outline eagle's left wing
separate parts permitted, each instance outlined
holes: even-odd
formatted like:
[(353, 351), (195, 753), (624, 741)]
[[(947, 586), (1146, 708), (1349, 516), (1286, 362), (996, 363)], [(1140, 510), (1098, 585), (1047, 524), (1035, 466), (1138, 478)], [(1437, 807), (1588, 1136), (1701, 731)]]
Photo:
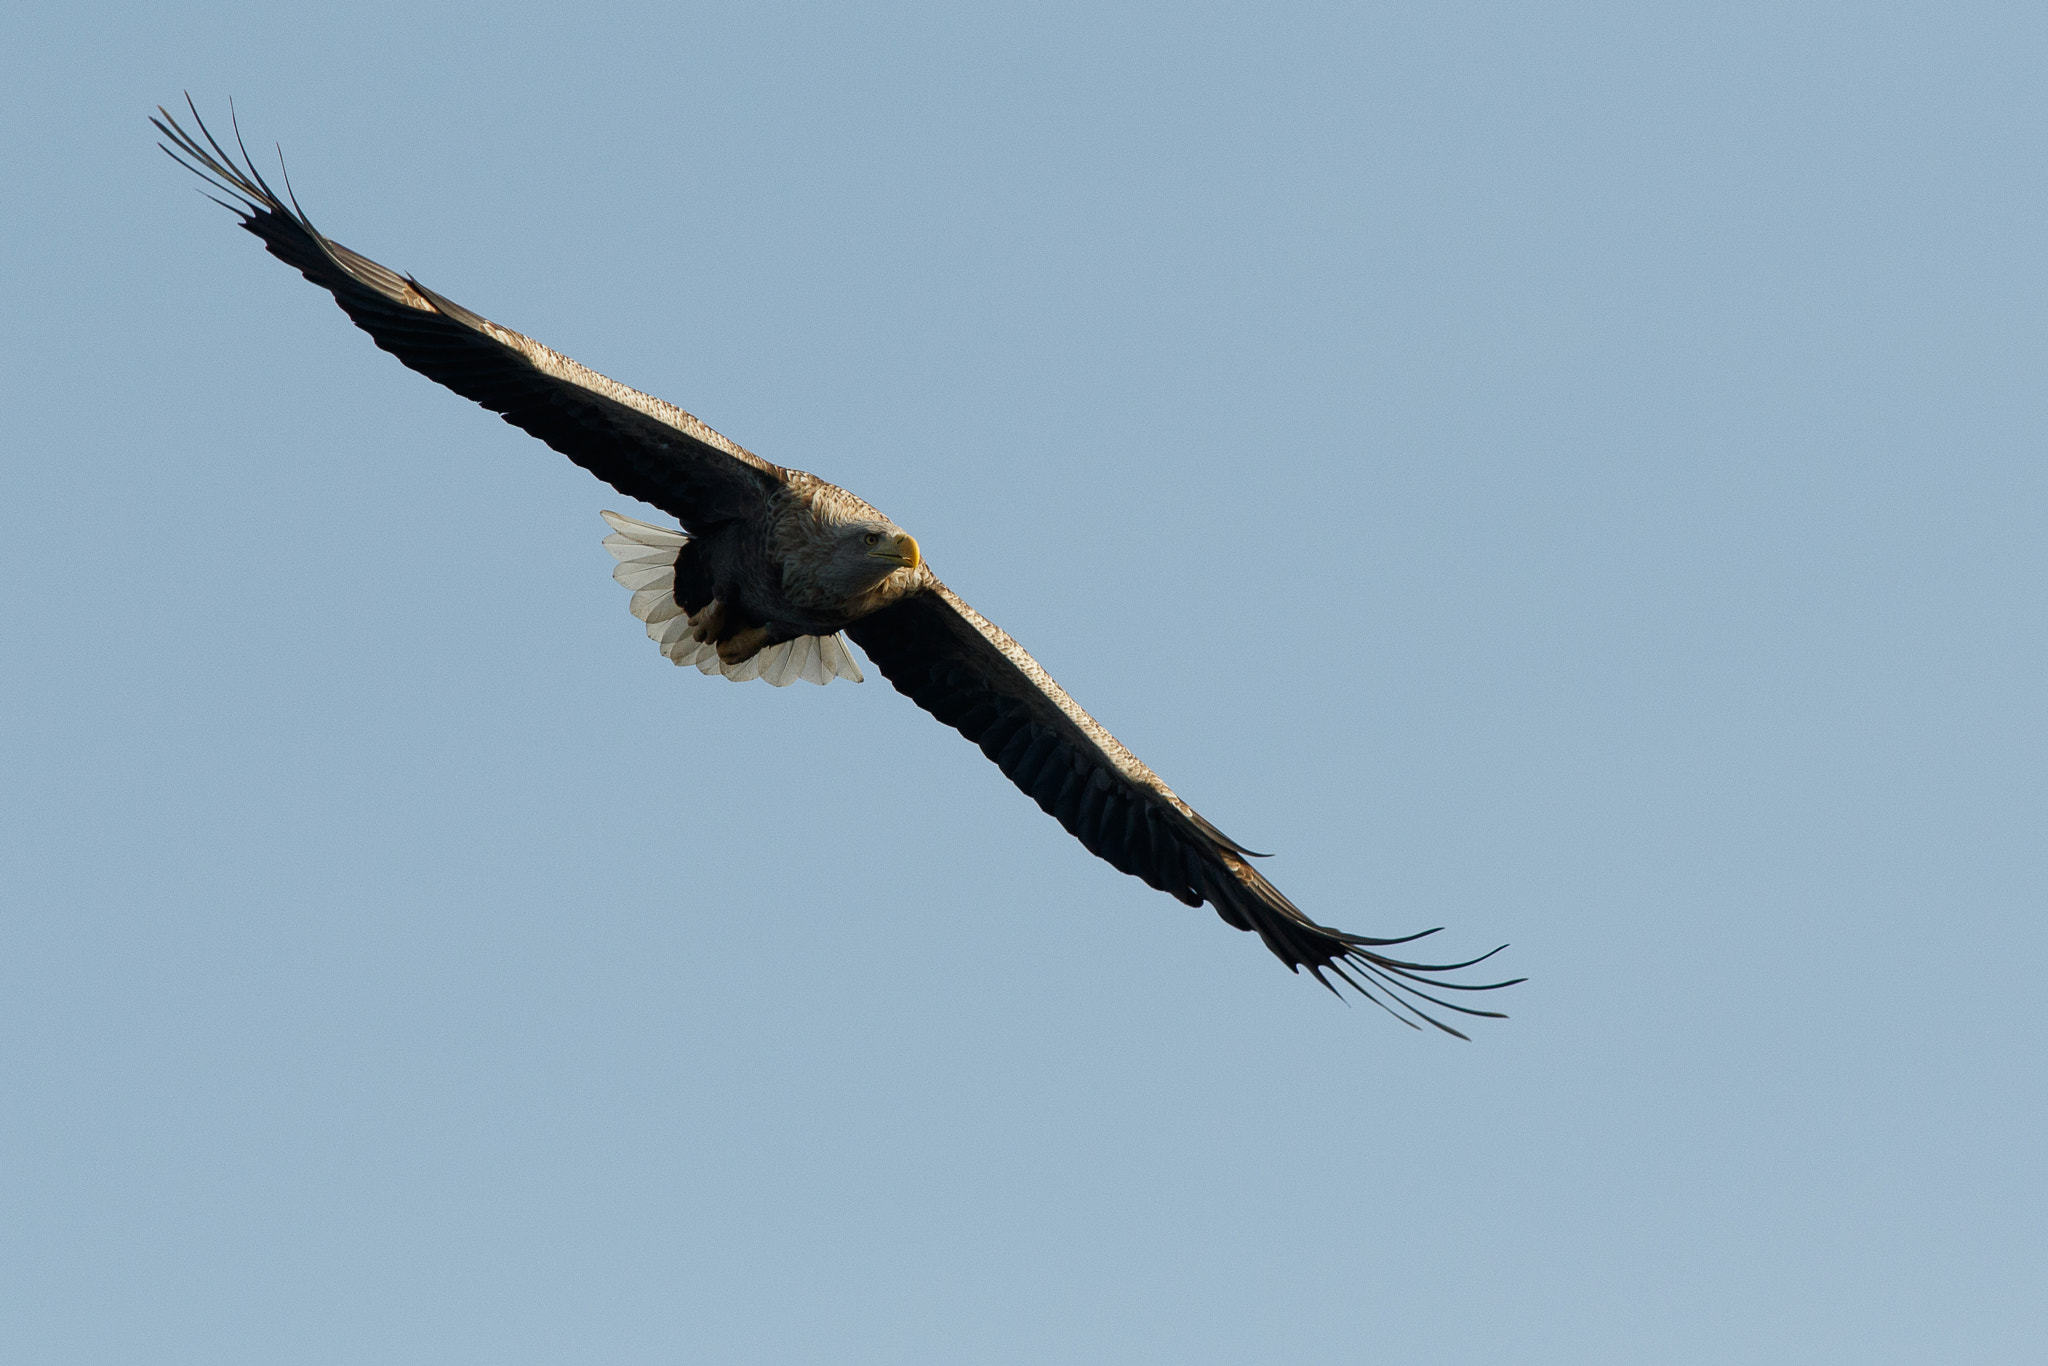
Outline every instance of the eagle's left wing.
[(1202, 818), (1086, 712), (1010, 636), (971, 608), (927, 570), (915, 592), (845, 628), (897, 690), (975, 743), (1015, 783), (1094, 854), (1189, 905), (1211, 904), (1227, 924), (1257, 934), (1292, 971), (1305, 967), (1334, 992), (1327, 971), (1408, 1023), (1421, 1020), (1460, 1037), (1466, 1036), (1418, 1007), (1417, 1000), (1461, 1014), (1499, 1018), (1499, 1013), (1460, 1006), (1422, 990), (1489, 991), (1513, 982), (1467, 985), (1436, 978), (1483, 960), (1433, 965), (1392, 958), (1374, 950), (1422, 937), (1368, 938), (1325, 927), (1311, 920), (1249, 864), (1253, 855)]

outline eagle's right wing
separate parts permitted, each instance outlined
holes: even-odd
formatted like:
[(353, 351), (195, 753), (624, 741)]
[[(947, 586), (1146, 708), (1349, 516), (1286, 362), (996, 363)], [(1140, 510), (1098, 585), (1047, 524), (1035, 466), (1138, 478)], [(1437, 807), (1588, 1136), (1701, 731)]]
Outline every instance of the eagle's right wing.
[(244, 152), (239, 165), (206, 128), (192, 108), (204, 145), (185, 132), (165, 109), (156, 124), (173, 158), (243, 204), (226, 204), (272, 253), (332, 294), (354, 322), (405, 365), (490, 409), (628, 495), (668, 511), (694, 533), (757, 513), (762, 502), (786, 480), (783, 470), (745, 450), (680, 409), (601, 375), (519, 333), (483, 318), (318, 233), (298, 208), (275, 195)]
[(1416, 1002), (1471, 1016), (1499, 1015), (1446, 1001), (1432, 991), (1490, 991), (1513, 982), (1472, 985), (1441, 980), (1440, 974), (1471, 966), (1490, 954), (1461, 963), (1423, 964), (1390, 957), (1375, 950), (1422, 937), (1368, 938), (1322, 926), (1309, 918), (1249, 864), (1255, 856), (1206, 821), (1076, 703), (1013, 638), (975, 611), (926, 570), (917, 590), (845, 628), (898, 691), (979, 746), (1010, 780), (1094, 854), (1189, 905), (1210, 904), (1228, 925), (1255, 933), (1292, 971), (1304, 967), (1334, 991), (1326, 971), (1412, 1025), (1419, 1020), (1465, 1038)]

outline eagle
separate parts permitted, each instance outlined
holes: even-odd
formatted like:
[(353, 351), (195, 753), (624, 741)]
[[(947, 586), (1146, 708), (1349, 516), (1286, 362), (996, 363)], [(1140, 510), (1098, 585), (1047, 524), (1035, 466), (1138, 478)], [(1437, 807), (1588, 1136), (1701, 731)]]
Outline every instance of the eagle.
[(625, 494), (676, 517), (673, 529), (604, 511), (616, 580), (632, 593), (629, 606), (668, 660), (735, 681), (862, 681), (848, 638), (898, 691), (971, 742), (1093, 855), (1193, 908), (1206, 903), (1232, 928), (1253, 933), (1292, 971), (1305, 970), (1342, 1000), (1339, 982), (1404, 1023), (1468, 1038), (1436, 1013), (1497, 1018), (1502, 1014), (1446, 999), (1444, 993), (1492, 991), (1526, 979), (1468, 984), (1446, 978), (1501, 951), (1454, 963), (1421, 963), (1381, 952), (1438, 931), (1379, 939), (1332, 929), (1310, 919), (1250, 864), (1257, 855), (1208, 822), (1069, 696), (1026, 650), (935, 576), (917, 539), (860, 497), (810, 473), (769, 463), (675, 406), (614, 381), (343, 246), (314, 228), (288, 184), (281, 198), (259, 173), (235, 126), (239, 161), (208, 130), (188, 94), (196, 138), (162, 105), (151, 119), (166, 154), (207, 183), (207, 197), (233, 212), (272, 254), (331, 295), (356, 326), (406, 366), (501, 416)]

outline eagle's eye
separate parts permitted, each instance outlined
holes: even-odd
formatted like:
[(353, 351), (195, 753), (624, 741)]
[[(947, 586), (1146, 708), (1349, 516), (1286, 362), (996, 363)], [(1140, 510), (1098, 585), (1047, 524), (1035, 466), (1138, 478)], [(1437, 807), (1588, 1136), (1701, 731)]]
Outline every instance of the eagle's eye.
[(862, 537), (864, 544), (871, 547), (878, 544), (880, 539), (880, 534), (875, 532), (869, 532)]

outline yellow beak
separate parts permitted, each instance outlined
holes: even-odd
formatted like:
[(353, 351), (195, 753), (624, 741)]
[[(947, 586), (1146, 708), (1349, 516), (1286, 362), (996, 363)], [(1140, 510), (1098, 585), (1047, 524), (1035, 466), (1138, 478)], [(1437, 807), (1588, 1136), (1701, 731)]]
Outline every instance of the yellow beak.
[(907, 534), (900, 534), (893, 538), (893, 544), (880, 544), (868, 552), (870, 557), (884, 559), (911, 569), (918, 568), (922, 562), (921, 550), (914, 537)]

